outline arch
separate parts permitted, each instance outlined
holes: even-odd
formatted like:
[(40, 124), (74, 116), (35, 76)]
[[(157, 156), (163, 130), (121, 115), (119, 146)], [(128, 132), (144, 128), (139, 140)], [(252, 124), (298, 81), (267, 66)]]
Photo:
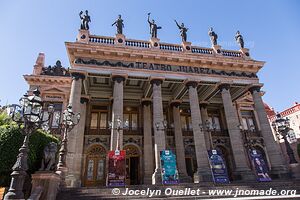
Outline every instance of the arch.
[(221, 152), (223, 158), (226, 166), (229, 179), (230, 180), (232, 181), (233, 179), (233, 166), (234, 166), (232, 161), (233, 161), (232, 155), (231, 155), (230, 151), (231, 150), (226, 147), (226, 146), (219, 144), (220, 145), (216, 145), (216, 149)]
[(103, 185), (105, 184), (106, 170), (106, 162), (107, 150), (104, 145), (98, 143), (94, 144), (90, 145), (85, 151), (84, 166), (84, 178), (83, 178), (85, 187), (86, 186), (92, 186)]
[(126, 152), (126, 185), (136, 185), (140, 183), (142, 171), (142, 152), (140, 148), (137, 144), (133, 143), (128, 143), (123, 146), (123, 150), (127, 151)]
[(261, 145), (257, 144), (252, 147), (257, 151), (257, 152), (261, 154), (264, 160), (267, 165), (268, 169), (270, 169), (270, 165), (269, 160), (266, 153), (265, 148)]
[(185, 146), (185, 156), (186, 170), (189, 176), (193, 178), (193, 176), (197, 169), (197, 162), (195, 150), (195, 146), (194, 144), (190, 144)]

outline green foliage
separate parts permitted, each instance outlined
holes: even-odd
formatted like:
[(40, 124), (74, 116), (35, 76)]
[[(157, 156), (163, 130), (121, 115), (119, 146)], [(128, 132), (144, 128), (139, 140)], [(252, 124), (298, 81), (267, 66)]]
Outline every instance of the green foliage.
[(4, 111), (0, 112), (0, 126), (2, 126), (8, 124), (12, 121), (10, 117), (4, 112), (2, 112)]
[[(0, 126), (0, 186), (8, 187), (9, 186), (11, 170), (16, 160), (17, 156), (19, 152), (19, 149), (23, 143), (24, 137), (21, 133), (19, 127), (9, 120)], [(28, 174), (34, 173), (35, 171), (39, 169), (42, 158), (43, 150), (46, 145), (50, 142), (54, 142), (58, 143), (58, 139), (51, 135), (40, 130), (38, 130), (30, 136), (29, 142), (28, 163), (29, 171), (28, 169)]]

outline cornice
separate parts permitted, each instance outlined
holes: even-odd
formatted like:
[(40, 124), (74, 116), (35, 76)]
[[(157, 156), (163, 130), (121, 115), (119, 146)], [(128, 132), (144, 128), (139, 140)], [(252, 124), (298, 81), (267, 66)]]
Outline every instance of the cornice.
[(71, 84), (72, 78), (70, 77), (51, 76), (43, 75), (23, 75), (24, 79), (30, 84), (39, 83), (39, 84), (43, 83), (46, 84), (50, 83), (55, 84)]

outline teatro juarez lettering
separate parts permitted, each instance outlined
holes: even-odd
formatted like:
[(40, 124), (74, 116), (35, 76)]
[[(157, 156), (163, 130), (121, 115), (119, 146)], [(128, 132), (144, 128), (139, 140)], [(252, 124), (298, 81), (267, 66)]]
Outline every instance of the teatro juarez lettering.
[(75, 64), (93, 65), (102, 66), (118, 67), (127, 68), (141, 69), (150, 70), (166, 71), (175, 72), (194, 73), (199, 74), (212, 74), (216, 75), (233, 76), (242, 77), (257, 78), (256, 74), (255, 73), (251, 73), (234, 71), (228, 71), (211, 69), (204, 67), (183, 66), (169, 65), (152, 63), (138, 62), (131, 62), (109, 61), (103, 61), (92, 59), (88, 60), (88, 59), (77, 58), (75, 61)]

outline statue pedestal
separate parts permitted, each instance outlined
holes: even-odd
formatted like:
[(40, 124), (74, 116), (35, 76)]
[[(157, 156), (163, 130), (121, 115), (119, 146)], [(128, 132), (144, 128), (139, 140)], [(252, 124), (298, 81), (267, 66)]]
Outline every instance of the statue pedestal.
[(182, 42), (183, 50), (186, 51), (191, 52), (191, 42)]
[(221, 46), (219, 45), (213, 45), (212, 47), (214, 51), (216, 54), (220, 54), (221, 52)]
[(59, 175), (51, 171), (40, 171), (33, 174), (32, 175), (32, 190), (31, 194), (37, 193), (35, 192), (41, 190), (43, 190), (39, 199), (55, 200), (58, 192), (61, 179)]
[(115, 41), (115, 45), (120, 46), (124, 46), (125, 44), (125, 38), (126, 40), (125, 35), (121, 34), (116, 34)]
[(240, 51), (243, 55), (245, 57), (250, 57), (249, 49), (247, 48), (241, 48)]
[(90, 35), (89, 30), (79, 29), (79, 32), (76, 39), (78, 43), (79, 42), (84, 43), (88, 43), (89, 41), (89, 37)]
[(159, 43), (160, 39), (156, 38), (151, 38), (150, 40), (151, 46), (152, 48), (156, 48), (159, 49)]

